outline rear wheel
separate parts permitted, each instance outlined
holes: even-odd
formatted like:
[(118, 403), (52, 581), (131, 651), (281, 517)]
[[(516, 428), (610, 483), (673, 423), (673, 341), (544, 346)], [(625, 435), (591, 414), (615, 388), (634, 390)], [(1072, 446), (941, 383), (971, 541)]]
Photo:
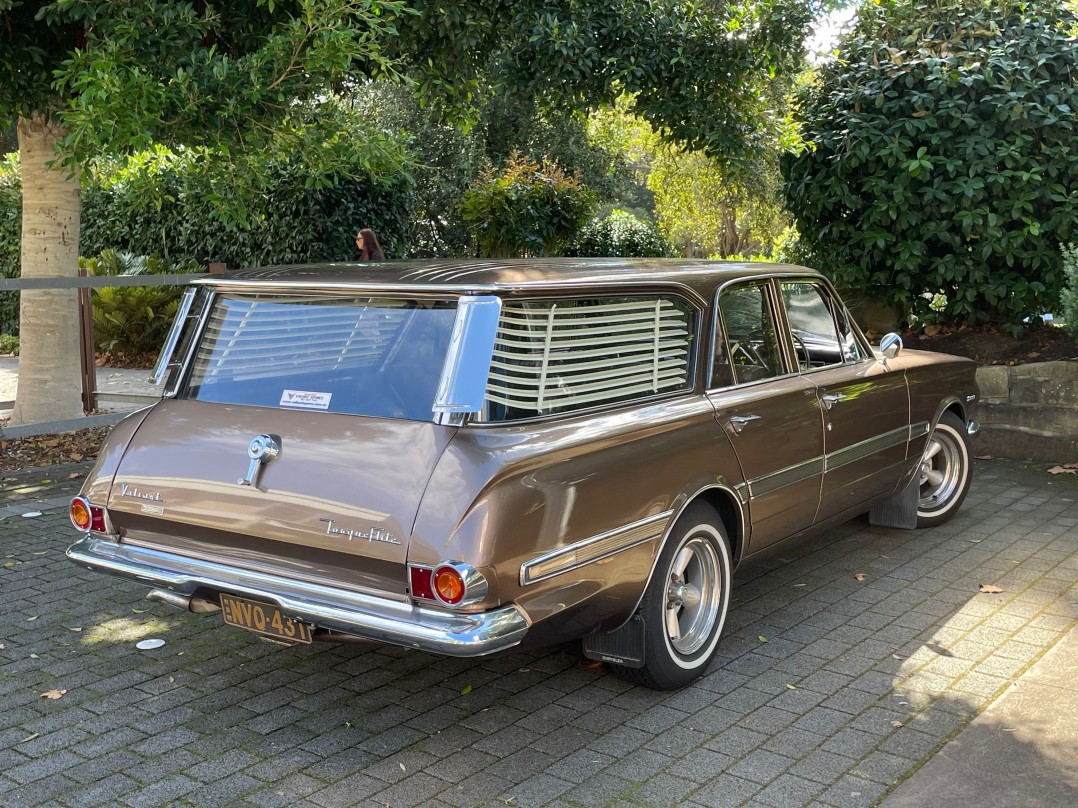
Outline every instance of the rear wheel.
[(728, 539), (717, 513), (705, 503), (695, 503), (683, 513), (665, 545), (639, 610), (644, 619), (645, 647), (644, 665), (640, 668), (614, 668), (624, 678), (655, 689), (674, 690), (684, 687), (703, 675), (715, 655), (728, 608), (731, 582), (731, 565)]
[(919, 471), (920, 479), (917, 519), (917, 527), (922, 528), (932, 527), (944, 523), (957, 512), (969, 489), (971, 478), (971, 440), (961, 419), (951, 412), (944, 412), (930, 436), (922, 457)]

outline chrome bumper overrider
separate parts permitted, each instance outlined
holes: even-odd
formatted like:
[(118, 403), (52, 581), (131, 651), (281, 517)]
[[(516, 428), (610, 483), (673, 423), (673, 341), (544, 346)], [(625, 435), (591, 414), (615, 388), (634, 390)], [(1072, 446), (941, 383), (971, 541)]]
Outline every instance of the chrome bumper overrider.
[(520, 643), (529, 627), (526, 617), (513, 605), (478, 614), (461, 614), (413, 606), (409, 603), (253, 571), (158, 550), (123, 544), (86, 536), (67, 549), (67, 556), (80, 565), (188, 595), (203, 587), (277, 604), (285, 615), (324, 628), (380, 642), (460, 657), (480, 656), (510, 648)]

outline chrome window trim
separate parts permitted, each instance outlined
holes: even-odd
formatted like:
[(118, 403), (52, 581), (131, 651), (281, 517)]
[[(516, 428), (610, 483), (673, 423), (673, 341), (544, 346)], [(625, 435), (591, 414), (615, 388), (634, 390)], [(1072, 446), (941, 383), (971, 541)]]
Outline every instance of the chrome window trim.
[(178, 397), (186, 385), (192, 361), (197, 352), (200, 343), (213, 305), (217, 297), (217, 293), (211, 289), (203, 287), (201, 310), (195, 323), (190, 341), (186, 346), (186, 350), (180, 360), (180, 365), (171, 388), (165, 391), (165, 397), (171, 398)]
[[(530, 560), (521, 565), (519, 576), (520, 585), (525, 586), (552, 578), (606, 558), (664, 535), (673, 512), (669, 510), (587, 538)], [(536, 572), (542, 568), (553, 564), (553, 569), (545, 572)], [(564, 556), (566, 561), (557, 563)], [(579, 557), (582, 552), (584, 557)]]
[(155, 385), (161, 385), (164, 381), (174, 352), (180, 339), (180, 335), (196, 296), (198, 290), (193, 286), (189, 286), (184, 290), (169, 331), (149, 381)]
[(438, 415), (456, 413), (470, 413), (482, 411), (502, 304), (501, 298), (496, 296), (461, 296), (458, 300), (454, 323), (432, 411)]

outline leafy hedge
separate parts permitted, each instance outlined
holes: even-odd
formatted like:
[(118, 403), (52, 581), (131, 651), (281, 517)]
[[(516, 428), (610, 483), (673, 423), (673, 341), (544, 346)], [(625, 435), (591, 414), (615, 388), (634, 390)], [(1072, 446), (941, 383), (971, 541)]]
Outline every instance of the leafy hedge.
[[(0, 277), (9, 278), (19, 277), (21, 260), (20, 251), (21, 229), (21, 184), (17, 155), (8, 155), (0, 158)], [(19, 308), (19, 293), (12, 291), (0, 292), (0, 334), (18, 334)]]
[(1064, 0), (1030, 3), (1013, 0), (939, 0), (931, 3), (900, 0), (863, 4), (856, 28), (841, 41), (838, 58), (821, 69), (818, 82), (804, 100), (804, 137), (810, 148), (785, 163), (786, 197), (806, 246), (847, 286), (885, 290), (892, 301), (923, 308), (941, 292), (946, 296), (946, 319), (973, 321), (987, 319), (1019, 325), (1025, 317), (1049, 310), (1057, 303), (1063, 277), (1060, 245), (1075, 239), (1078, 220), (1078, 81), (1078, 40), (1070, 35), (1078, 21)]
[(358, 260), (354, 239), (359, 227), (373, 228), (389, 258), (406, 253), (406, 237), (413, 218), (414, 184), (410, 172), (390, 165), (375, 171), (379, 179), (344, 177), (332, 185), (312, 186), (309, 174), (301, 164), (270, 163), (259, 181), (266, 191), (244, 201), (245, 222), (225, 220), (218, 215), (222, 200), (229, 196), (231, 179), (228, 159), (200, 149), (176, 151), (159, 148), (133, 156), (123, 165), (106, 167), (84, 188), (81, 252), (88, 255), (111, 249), (145, 255), (156, 254), (169, 261), (226, 262), (231, 268), (310, 262)]
[(573, 256), (588, 257), (669, 257), (674, 255), (674, 249), (656, 225), (642, 220), (625, 211), (614, 209), (607, 216), (595, 218), (584, 227), (569, 253)]

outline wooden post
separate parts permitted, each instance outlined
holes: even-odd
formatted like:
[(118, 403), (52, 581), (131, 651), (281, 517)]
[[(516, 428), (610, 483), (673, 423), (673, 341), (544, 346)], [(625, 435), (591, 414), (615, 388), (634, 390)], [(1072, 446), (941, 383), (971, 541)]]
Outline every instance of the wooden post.
[[(96, 369), (92, 315), (92, 305), (91, 288), (80, 288), (78, 292), (79, 310), (81, 377), (83, 406), (87, 413), (96, 410)], [(88, 274), (85, 269), (79, 268), (79, 277), (84, 277)]]

